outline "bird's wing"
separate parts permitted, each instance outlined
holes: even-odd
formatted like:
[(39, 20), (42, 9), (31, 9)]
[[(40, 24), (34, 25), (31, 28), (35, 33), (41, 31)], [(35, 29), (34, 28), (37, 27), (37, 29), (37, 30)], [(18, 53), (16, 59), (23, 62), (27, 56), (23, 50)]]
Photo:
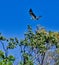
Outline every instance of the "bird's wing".
[(34, 18), (36, 18), (35, 14), (33, 12), (31, 8), (29, 11), (30, 15)]

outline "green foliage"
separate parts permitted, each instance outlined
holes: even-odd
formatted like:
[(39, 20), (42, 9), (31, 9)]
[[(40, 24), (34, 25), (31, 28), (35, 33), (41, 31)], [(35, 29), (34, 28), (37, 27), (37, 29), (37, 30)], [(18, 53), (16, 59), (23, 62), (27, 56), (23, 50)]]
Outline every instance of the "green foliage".
[[(8, 50), (13, 49), (19, 46), (21, 51), (23, 52), (21, 52), (22, 58), (22, 59), (19, 65), (34, 65), (35, 64), (34, 60), (39, 61), (39, 63), (37, 64), (42, 65), (43, 65), (43, 63), (45, 56), (46, 51), (53, 45), (55, 45), (57, 49), (58, 47), (59, 48), (59, 37), (59, 33), (58, 32), (54, 32), (50, 31), (48, 32), (43, 28), (39, 26), (37, 26), (37, 28), (34, 33), (30, 25), (28, 25), (28, 31), (23, 35), (25, 36), (24, 39), (23, 39), (19, 41), (16, 37), (14, 38), (12, 38), (12, 37), (8, 39), (9, 38), (5, 38), (5, 37), (1, 35), (1, 32), (0, 35), (0, 43), (2, 44), (4, 52), (3, 53), (0, 49), (0, 65), (13, 65), (14, 61), (15, 61), (15, 57), (11, 55), (9, 57), (8, 54)], [(38, 56), (39, 58), (38, 54), (41, 54), (42, 58), (42, 60), (41, 64), (40, 64), (40, 60), (37, 60)], [(5, 49), (4, 42), (8, 45), (6, 47)], [(59, 61), (57, 61), (56, 64), (57, 65), (59, 64)], [(56, 52), (58, 55), (59, 53), (58, 51), (59, 49), (58, 50)], [(58, 59), (59, 60), (58, 56), (56, 59), (57, 60)]]
[[(28, 25), (28, 31), (23, 35), (25, 35), (25, 39), (20, 41), (20, 45), (25, 46), (26, 46), (32, 49), (30, 52), (32, 51), (36, 52), (35, 51), (34, 49), (40, 50), (36, 53), (38, 54), (39, 52), (42, 56), (43, 57), (42, 62), (42, 64), (45, 56), (46, 51), (53, 45), (56, 45), (57, 49), (59, 46), (58, 47), (59, 42), (58, 39), (59, 41), (59, 36), (58, 38), (59, 33), (57, 32), (50, 32), (52, 31), (47, 32), (44, 28), (40, 28), (40, 30), (38, 26), (37, 29), (34, 34), (34, 32), (33, 32), (31, 27), (32, 26)], [(29, 51), (29, 50), (28, 49), (28, 51)], [(32, 53), (33, 53), (34, 52), (32, 52)], [(27, 58), (28, 58), (28, 57), (27, 56)], [(35, 59), (36, 59), (36, 58), (35, 57)]]
[(8, 44), (7, 48), (9, 49), (13, 49), (17, 47), (18, 40), (16, 39), (18, 38), (10, 38)]
[(4, 51), (3, 53), (0, 49), (0, 65), (13, 65), (13, 63), (15, 60), (14, 56), (11, 55), (7, 57), (4, 56)]
[[(23, 53), (22, 55), (24, 60), (23, 59), (23, 63), (22, 60), (19, 65), (34, 65), (32, 60), (31, 60), (29, 55), (27, 53)], [(25, 62), (24, 63), (24, 61), (25, 61)]]
[(8, 60), (11, 61), (15, 61), (15, 60), (14, 56), (10, 55), (9, 57), (8, 55)]
[(5, 40), (7, 39), (5, 37), (0, 34), (0, 40), (6, 41)]
[(0, 65), (13, 65), (12, 62), (8, 61), (6, 64), (6, 60), (4, 60), (0, 62)]
[[(1, 49), (0, 52), (0, 65), (13, 65), (14, 61), (15, 61), (15, 57), (11, 55), (9, 57), (8, 54), (8, 50), (13, 49), (17, 46), (17, 42), (16, 42), (15, 38), (12, 38), (8, 39), (3, 36), (0, 34), (0, 44), (2, 44), (2, 47), (4, 51), (3, 53)], [(7, 44), (6, 46), (4, 45)]]
[(3, 53), (0, 49), (0, 61), (4, 59), (4, 51)]

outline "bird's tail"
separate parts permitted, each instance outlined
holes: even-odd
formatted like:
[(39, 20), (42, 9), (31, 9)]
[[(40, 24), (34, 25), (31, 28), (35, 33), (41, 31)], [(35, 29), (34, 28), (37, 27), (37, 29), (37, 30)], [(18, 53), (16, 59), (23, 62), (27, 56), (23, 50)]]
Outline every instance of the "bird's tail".
[(43, 16), (39, 16), (35, 18), (37, 19), (37, 20)]

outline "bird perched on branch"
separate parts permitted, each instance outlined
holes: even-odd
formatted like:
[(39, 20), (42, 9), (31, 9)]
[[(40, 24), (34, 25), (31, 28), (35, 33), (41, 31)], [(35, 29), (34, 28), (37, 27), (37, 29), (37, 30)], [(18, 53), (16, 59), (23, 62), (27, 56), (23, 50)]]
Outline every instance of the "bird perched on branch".
[(29, 15), (30, 14), (32, 18), (30, 18), (34, 20), (38, 20), (43, 16), (36, 16), (33, 12), (31, 8), (29, 11)]

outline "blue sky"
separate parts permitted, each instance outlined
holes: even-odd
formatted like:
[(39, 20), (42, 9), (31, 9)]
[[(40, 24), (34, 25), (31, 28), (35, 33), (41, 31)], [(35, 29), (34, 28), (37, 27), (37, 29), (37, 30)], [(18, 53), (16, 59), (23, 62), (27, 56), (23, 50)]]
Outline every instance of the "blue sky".
[[(28, 24), (32, 26), (33, 29), (35, 29), (37, 24), (39, 24), (43, 26), (48, 30), (57, 31), (59, 31), (59, 0), (0, 0), (0, 32), (6, 36), (8, 37), (8, 36), (12, 37), (10, 36), (16, 36), (20, 38), (23, 38), (24, 33), (27, 29), (27, 26)], [(42, 18), (40, 20), (34, 21), (29, 18), (31, 18), (28, 11), (29, 11), (30, 8), (32, 8), (34, 12), (37, 16), (42, 15)]]

